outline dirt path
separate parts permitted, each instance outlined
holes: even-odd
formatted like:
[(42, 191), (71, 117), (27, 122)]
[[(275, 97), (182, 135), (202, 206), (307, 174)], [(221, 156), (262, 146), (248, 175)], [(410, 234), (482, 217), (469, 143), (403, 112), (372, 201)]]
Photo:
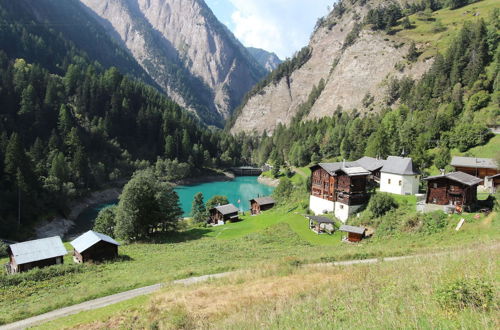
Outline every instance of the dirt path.
[[(14, 330), (23, 329), (41, 324), (52, 320), (86, 311), (93, 310), (124, 301), (140, 296), (153, 293), (161, 289), (164, 284), (159, 283), (154, 285), (136, 289), (104, 297), (92, 300), (79, 304), (59, 309), (43, 314), (2, 326), (0, 326), (0, 330)], [(421, 257), (425, 258), (439, 256), (453, 253), (453, 251), (421, 255), (413, 255), (394, 257), (378, 258), (355, 260), (341, 261), (337, 262), (313, 264), (305, 265), (305, 267), (320, 267), (343, 266), (349, 266), (361, 264), (374, 264), (380, 262), (392, 262), (407, 259)], [(185, 285), (191, 285), (213, 279), (221, 278), (238, 273), (235, 271), (188, 278), (174, 281), (170, 284)], [(500, 242), (486, 247), (486, 249), (491, 250), (500, 249)], [(473, 251), (478, 249), (472, 249), (468, 251)], [(485, 247), (481, 247), (483, 250)]]

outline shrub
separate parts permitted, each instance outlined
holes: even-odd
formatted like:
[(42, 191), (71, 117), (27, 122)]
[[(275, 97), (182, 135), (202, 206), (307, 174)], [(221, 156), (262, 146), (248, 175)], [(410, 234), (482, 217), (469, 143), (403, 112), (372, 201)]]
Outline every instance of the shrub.
[(114, 238), (114, 232), (116, 224), (116, 206), (110, 206), (100, 210), (94, 224), (93, 230), (100, 233), (107, 235)]
[(291, 195), (293, 191), (293, 185), (291, 181), (287, 178), (282, 178), (279, 184), (273, 193), (273, 196), (280, 202), (287, 200)]
[(0, 258), (3, 258), (8, 256), (7, 250), (8, 246), (8, 245), (1, 241), (0, 242)]
[(436, 211), (431, 213), (425, 214), (422, 226), (421, 231), (426, 234), (431, 234), (439, 232), (443, 230), (446, 226), (447, 222), (446, 220), (447, 216), (441, 211)]
[(69, 264), (67, 265), (56, 265), (48, 267), (42, 268), (36, 268), (31, 270), (27, 272), (15, 274), (14, 275), (0, 274), (0, 287), (15, 286), (19, 285), (26, 282), (37, 282), (47, 280), (56, 277), (68, 275), (68, 274), (81, 273), (89, 269), (85, 265), (75, 264)]
[(487, 310), (492, 306), (494, 297), (493, 285), (481, 279), (467, 278), (463, 278), (444, 285), (436, 291), (436, 299), (443, 309), (452, 310), (461, 310), (467, 308), (473, 308)]
[(384, 215), (391, 210), (397, 208), (398, 205), (392, 196), (386, 193), (376, 193), (370, 200), (368, 206), (368, 210), (376, 217), (380, 217)]

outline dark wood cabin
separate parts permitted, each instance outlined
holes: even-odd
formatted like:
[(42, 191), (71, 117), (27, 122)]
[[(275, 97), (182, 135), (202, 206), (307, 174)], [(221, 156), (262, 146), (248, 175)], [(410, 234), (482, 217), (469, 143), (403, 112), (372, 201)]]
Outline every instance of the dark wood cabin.
[(251, 208), (250, 210), (252, 215), (260, 214), (262, 212), (270, 209), (274, 207), (276, 203), (276, 201), (271, 197), (261, 197), (250, 200)]
[(359, 242), (365, 238), (366, 236), (366, 228), (346, 225), (342, 225), (339, 230), (339, 231), (346, 232), (347, 236), (343, 239), (349, 242)]
[(10, 245), (8, 248), (9, 262), (6, 266), (7, 272), (11, 274), (23, 272), (36, 268), (41, 268), (64, 263), (64, 256), (67, 252), (59, 236), (29, 241)]
[(311, 195), (334, 202), (340, 202), (347, 205), (361, 205), (369, 201), (369, 195), (367, 191), (368, 181), (368, 176), (372, 174), (363, 168), (352, 162), (348, 163), (343, 162), (339, 163), (324, 163), (311, 167)]
[(90, 262), (97, 262), (114, 259), (118, 257), (118, 248), (120, 244), (110, 237), (100, 233), (95, 232), (91, 230), (80, 236), (70, 243), (74, 248), (73, 255), (75, 262), (81, 263)]
[(424, 179), (428, 183), (427, 186), (426, 203), (440, 205), (453, 205), (461, 208), (474, 206), (477, 201), (477, 186), (482, 183), (481, 179), (462, 172), (453, 172), (436, 176), (428, 177)]
[(496, 161), (492, 159), (484, 158), (465, 157), (455, 156), (452, 160), (451, 164), (457, 172), (463, 172), (481, 179), (485, 179), (485, 177), (490, 177), (500, 173), (500, 170)]
[(309, 220), (309, 228), (313, 231), (318, 234), (324, 233), (333, 234), (335, 231), (335, 225), (333, 220), (329, 218), (322, 216), (306, 216)]
[(225, 223), (228, 221), (237, 221), (239, 218), (239, 210), (232, 204), (226, 204), (228, 205), (218, 206), (209, 210), (210, 214), (210, 216), (209, 223), (214, 224), (220, 224), (221, 222)]

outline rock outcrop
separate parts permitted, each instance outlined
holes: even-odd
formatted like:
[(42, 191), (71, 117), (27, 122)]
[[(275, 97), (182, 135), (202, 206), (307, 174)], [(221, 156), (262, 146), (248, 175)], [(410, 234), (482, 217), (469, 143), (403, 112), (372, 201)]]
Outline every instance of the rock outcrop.
[(270, 72), (274, 70), (283, 62), (276, 54), (262, 49), (250, 47), (246, 47), (252, 56), (256, 59), (259, 64), (263, 66), (266, 70)]
[(194, 111), (207, 123), (221, 126), (224, 120), (230, 116), (233, 110), (241, 101), (246, 92), (266, 74), (265, 70), (249, 53), (225, 26), (219, 22), (203, 0), (80, 0), (87, 8), (97, 16), (110, 35), (121, 42), (155, 81), (160, 85), (173, 100)]
[(276, 82), (272, 82), (252, 95), (241, 108), (231, 129), (234, 134), (243, 131), (261, 133), (266, 130), (269, 134), (280, 124), (289, 124), (296, 115), (301, 105), (306, 102), (314, 86), (324, 83), (323, 90), (303, 119), (312, 119), (331, 115), (338, 109), (349, 111), (356, 109), (360, 112), (376, 111), (384, 107), (388, 81), (393, 78), (399, 78), (406, 76), (417, 79), (426, 72), (432, 63), (432, 59), (420, 60), (411, 64), (406, 58), (411, 41), (389, 35), (382, 31), (373, 31), (366, 27), (361, 28), (358, 33), (352, 32), (363, 25), (361, 24), (370, 7), (377, 1), (368, 1), (364, 6), (348, 4), (346, 10), (340, 15), (333, 13), (324, 18), (313, 34), (309, 44), (311, 56), (300, 68)]

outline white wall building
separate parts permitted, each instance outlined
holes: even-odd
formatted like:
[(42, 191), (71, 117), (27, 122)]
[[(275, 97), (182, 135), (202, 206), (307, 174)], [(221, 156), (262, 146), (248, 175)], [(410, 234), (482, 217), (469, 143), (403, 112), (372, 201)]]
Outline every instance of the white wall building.
[(420, 172), (418, 171), (413, 163), (411, 158), (406, 158), (393, 156), (389, 156), (381, 170), (380, 187), (380, 191), (400, 195), (414, 195), (419, 192), (420, 176)]

